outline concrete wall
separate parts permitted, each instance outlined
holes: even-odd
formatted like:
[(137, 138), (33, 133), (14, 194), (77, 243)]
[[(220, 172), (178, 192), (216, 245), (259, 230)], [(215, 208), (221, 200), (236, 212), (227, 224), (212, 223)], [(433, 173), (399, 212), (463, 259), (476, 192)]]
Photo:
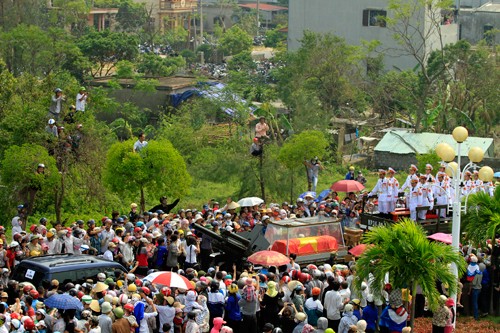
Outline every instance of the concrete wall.
[[(460, 13), (459, 20), (461, 27), (461, 39), (466, 40), (472, 44), (476, 44), (484, 38), (484, 27), (487, 25), (491, 25), (495, 29), (500, 29), (500, 12), (483, 12), (471, 10), (461, 10)], [(494, 36), (494, 44), (500, 44), (500, 34), (497, 32)]]
[(404, 170), (408, 169), (409, 165), (413, 164), (417, 164), (417, 160), (414, 154), (397, 154), (386, 152), (374, 151), (373, 166), (378, 169), (379, 168), (388, 169), (386, 168), (391, 167), (397, 170)]
[(215, 25), (214, 19), (217, 17), (224, 17), (225, 28), (227, 29), (231, 28), (234, 24), (233, 18), (234, 12), (234, 6), (225, 6), (221, 7), (220, 5), (214, 4), (203, 4), (203, 22), (204, 32), (208, 33), (213, 32)]
[[(334, 0), (290, 0), (289, 11), (289, 27), (288, 42), (289, 50), (296, 50), (301, 46), (299, 41), (302, 37), (304, 29), (321, 33), (331, 32), (346, 39), (349, 44), (360, 45), (362, 40), (379, 40), (383, 46), (379, 47), (385, 55), (385, 65), (386, 69), (398, 68), (403, 69), (413, 68), (417, 63), (412, 57), (404, 53), (393, 37), (393, 33), (387, 28), (375, 26), (363, 26), (363, 9), (376, 9), (387, 10), (388, 0), (360, 0), (356, 1)], [(414, 25), (420, 25), (423, 30), (426, 15), (422, 11), (416, 10)], [(446, 31), (446, 41), (451, 42), (455, 37)], [(387, 16), (391, 16), (389, 10)], [(430, 45), (436, 45), (433, 41)]]
[(474, 8), (479, 7), (486, 3), (500, 3), (500, 0), (460, 0), (460, 7), (463, 8)]

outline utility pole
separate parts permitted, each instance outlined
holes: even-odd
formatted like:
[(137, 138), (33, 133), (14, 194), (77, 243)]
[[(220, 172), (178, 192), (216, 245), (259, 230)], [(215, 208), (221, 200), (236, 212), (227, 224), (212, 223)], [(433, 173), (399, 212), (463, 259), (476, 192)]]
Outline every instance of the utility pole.
[(260, 25), (260, 0), (257, 0), (256, 7), (256, 11), (257, 11), (256, 15), (257, 21), (257, 36), (259, 35)]
[(204, 44), (203, 43), (203, 35), (204, 31), (203, 26), (203, 7), (202, 0), (198, 0), (199, 8), (200, 27), (200, 45)]

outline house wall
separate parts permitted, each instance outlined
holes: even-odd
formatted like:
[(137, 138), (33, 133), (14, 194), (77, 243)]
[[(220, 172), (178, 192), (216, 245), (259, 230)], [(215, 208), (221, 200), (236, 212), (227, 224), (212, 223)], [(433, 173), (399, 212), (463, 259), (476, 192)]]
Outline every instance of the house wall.
[[(346, 39), (349, 44), (360, 45), (362, 40), (370, 41), (377, 40), (381, 42), (380, 50), (385, 54), (385, 67), (389, 70), (394, 68), (407, 69), (415, 67), (416, 62), (412, 56), (400, 52), (401, 48), (393, 37), (393, 33), (387, 28), (376, 26), (363, 26), (363, 9), (374, 9), (387, 10), (388, 0), (360, 0), (356, 1), (334, 0), (289, 0), (289, 10), (288, 45), (290, 51), (297, 50), (300, 46), (300, 40), (305, 30), (323, 33), (333, 33)], [(415, 24), (424, 29), (426, 15), (423, 10), (415, 12)], [(454, 41), (456, 34), (449, 35), (452, 29), (447, 29), (445, 38), (446, 42)], [(427, 48), (427, 53), (431, 49), (437, 47), (435, 40), (431, 40)], [(392, 15), (388, 11), (388, 16)]]
[[(495, 29), (500, 29), (500, 12), (482, 12), (470, 10), (460, 10), (459, 20), (461, 27), (461, 39), (466, 40), (472, 44), (476, 44), (481, 41), (484, 37), (484, 27), (487, 25), (491, 25)], [(494, 36), (494, 44), (496, 45), (500, 44), (500, 34), (496, 33)]]
[(373, 164), (376, 169), (380, 168), (386, 169), (390, 166), (396, 170), (404, 170), (408, 169), (409, 165), (413, 164), (417, 164), (417, 160), (414, 154), (398, 154), (387, 152), (375, 151), (374, 153)]

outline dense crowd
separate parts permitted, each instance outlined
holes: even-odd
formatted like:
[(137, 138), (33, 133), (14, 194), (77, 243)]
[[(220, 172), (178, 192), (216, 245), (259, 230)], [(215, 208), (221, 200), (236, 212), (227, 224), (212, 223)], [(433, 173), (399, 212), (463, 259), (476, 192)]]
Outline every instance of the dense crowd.
[[(6, 250), (0, 251), (0, 264), (4, 269), (2, 280), (4, 303), (0, 304), (0, 320), (4, 320), (3, 331), (84, 332), (100, 333), (159, 332), (288, 332), (292, 333), (313, 332), (404, 332), (410, 315), (405, 302), (410, 301), (407, 290), (393, 289), (389, 283), (376, 293), (369, 281), (363, 281), (359, 291), (353, 283), (356, 276), (356, 263), (299, 267), (295, 262), (296, 255), (290, 254), (290, 264), (278, 267), (255, 267), (236, 258), (233, 266), (226, 271), (222, 270), (211, 255), (214, 251), (210, 237), (195, 230), (192, 225), (197, 224), (217, 233), (249, 231), (257, 224), (267, 225), (269, 221), (324, 213), (332, 214), (338, 206), (338, 198), (328, 197), (319, 205), (311, 198), (299, 199), (296, 206), (289, 204), (235, 208), (230, 198), (223, 208), (213, 200), (200, 209), (180, 209), (173, 213), (180, 200), (170, 203), (162, 196), (159, 205), (141, 213), (135, 203), (131, 204), (130, 213), (121, 215), (118, 211), (97, 221), (75, 221), (69, 228), (55, 222), (51, 229), (43, 217), (37, 225), (31, 225), (27, 231), (23, 231), (25, 207), (19, 206), (17, 215), (12, 220), (12, 241), (8, 244), (4, 229), (0, 230)], [(119, 271), (110, 276), (100, 273), (90, 281), (45, 281), (37, 288), (8, 279), (18, 263), (25, 258), (57, 253), (92, 254), (120, 263), (130, 271), (126, 275)], [(482, 306), (481, 297), (488, 300), (489, 284), (494, 283), (494, 292), (499, 295), (498, 270), (492, 272), (492, 261), (498, 254), (498, 245), (490, 244), (486, 250), (464, 248), (464, 253), (470, 262), (464, 282), (465, 287)], [(438, 309), (431, 315), (421, 294), (417, 296), (415, 316), (432, 315), (435, 333), (451, 328), (454, 315), (452, 298), (447, 298), (447, 286), (440, 286), (443, 293)], [(193, 286), (189, 289), (176, 289), (153, 284), (142, 278), (158, 270), (176, 272), (188, 278)], [(84, 307), (83, 311), (49, 309), (43, 301), (57, 293), (64, 293), (80, 299)], [(479, 308), (474, 308), (474, 315), (479, 317)]]

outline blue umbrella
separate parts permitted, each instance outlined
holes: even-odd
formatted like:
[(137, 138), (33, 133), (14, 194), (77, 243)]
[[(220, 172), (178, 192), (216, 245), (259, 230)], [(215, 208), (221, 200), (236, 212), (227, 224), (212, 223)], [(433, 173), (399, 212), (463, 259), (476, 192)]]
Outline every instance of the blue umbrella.
[(331, 192), (331, 190), (329, 189), (325, 189), (327, 190), (323, 190), (314, 201), (316, 202), (320, 202), (324, 200), (324, 198), (326, 198)]
[(68, 294), (56, 294), (51, 296), (47, 299), (44, 302), (45, 305), (50, 308), (56, 308), (62, 310), (68, 310), (72, 309), (83, 310), (83, 306), (81, 302), (76, 298), (71, 296)]
[(299, 199), (300, 198), (304, 199), (306, 195), (310, 195), (314, 198), (316, 198), (316, 192), (308, 191), (306, 192), (305, 192), (299, 195)]
[(500, 171), (496, 172), (494, 174), (495, 179), (496, 178), (500, 178)]

